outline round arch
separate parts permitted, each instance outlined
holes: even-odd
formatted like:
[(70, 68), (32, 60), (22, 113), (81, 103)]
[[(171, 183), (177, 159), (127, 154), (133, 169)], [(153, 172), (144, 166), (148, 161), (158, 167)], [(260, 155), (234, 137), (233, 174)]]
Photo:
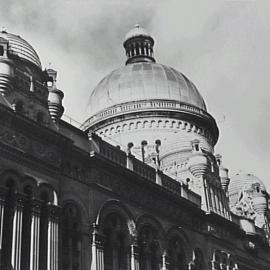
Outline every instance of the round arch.
[(136, 228), (138, 233), (140, 232), (141, 228), (145, 226), (149, 226), (153, 228), (157, 231), (158, 235), (160, 248), (164, 249), (165, 233), (165, 231), (161, 224), (154, 216), (148, 214), (144, 214), (140, 216), (139, 216), (136, 221)]
[(21, 183), (22, 191), (23, 193), (29, 196), (33, 197), (37, 197), (38, 192), (37, 191), (37, 181), (33, 178), (29, 176), (24, 176), (22, 179), (22, 185)]
[(107, 200), (99, 209), (99, 210), (96, 217), (96, 221), (95, 223), (101, 227), (104, 223), (104, 221), (109, 214), (115, 213), (121, 216), (125, 219), (127, 226), (129, 234), (132, 237), (137, 236), (137, 232), (136, 225), (134, 218), (131, 212), (128, 208), (127, 206), (126, 206), (118, 200)]
[(60, 199), (62, 200), (58, 203), (64, 208), (66, 204), (74, 204), (79, 210), (81, 214), (81, 218), (82, 224), (89, 224), (89, 215), (86, 207), (84, 203), (77, 197), (71, 194), (69, 194), (63, 198)]
[(176, 237), (177, 238), (180, 240), (183, 247), (182, 249), (184, 250), (185, 262), (187, 264), (192, 261), (193, 257), (193, 251), (188, 237), (186, 232), (181, 227), (173, 226), (167, 232), (165, 237), (166, 239), (166, 248), (168, 251), (168, 245), (170, 240)]
[[(22, 178), (22, 174), (21, 173), (17, 171), (12, 169), (8, 169), (8, 170), (3, 171), (0, 176), (0, 184), (6, 186), (13, 185), (14, 192), (15, 191), (21, 191), (20, 179)], [(12, 182), (12, 183), (10, 182), (11, 180)]]
[(39, 184), (38, 182), (37, 197), (40, 199), (49, 203), (51, 203), (55, 205), (57, 205), (55, 199), (55, 195), (54, 190), (52, 186), (46, 182), (40, 182)]

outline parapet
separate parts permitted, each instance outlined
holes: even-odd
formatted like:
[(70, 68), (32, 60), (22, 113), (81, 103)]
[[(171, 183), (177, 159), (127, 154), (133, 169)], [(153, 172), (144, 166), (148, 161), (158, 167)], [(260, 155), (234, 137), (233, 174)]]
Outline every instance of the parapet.
[(188, 200), (200, 208), (201, 206), (201, 197), (197, 194), (189, 190), (187, 186), (181, 183), (162, 173), (158, 168), (154, 168), (141, 161), (137, 159), (129, 152), (126, 153), (119, 148), (112, 145), (104, 141), (98, 136), (94, 133), (89, 133), (88, 137), (90, 142), (90, 156), (99, 156), (113, 163), (117, 166), (122, 166), (120, 167), (126, 168), (132, 171), (140, 177), (147, 181), (154, 183), (160, 186), (166, 190), (172, 193), (173, 196), (178, 196)]

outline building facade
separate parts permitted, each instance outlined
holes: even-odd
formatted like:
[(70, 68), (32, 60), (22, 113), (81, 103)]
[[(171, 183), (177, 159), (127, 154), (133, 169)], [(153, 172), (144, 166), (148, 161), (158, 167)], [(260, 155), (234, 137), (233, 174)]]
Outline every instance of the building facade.
[(268, 270), (270, 266), (268, 193), (262, 181), (252, 174), (239, 174), (230, 179), (227, 168), (223, 165), (221, 155), (215, 154), (214, 148), (220, 134), (215, 119), (208, 113), (205, 103), (197, 88), (185, 75), (170, 67), (157, 63), (154, 57), (154, 40), (146, 30), (137, 25), (125, 36), (124, 44), (127, 60), (125, 66), (113, 71), (102, 80), (93, 91), (90, 97), (88, 118), (79, 128), (61, 120), (64, 109), (62, 105), (63, 92), (56, 87), (57, 72), (52, 69), (43, 70), (38, 55), (29, 43), (20, 37), (5, 31), (0, 32), (0, 177), (0, 269), (27, 270), (186, 270), (237, 270)]

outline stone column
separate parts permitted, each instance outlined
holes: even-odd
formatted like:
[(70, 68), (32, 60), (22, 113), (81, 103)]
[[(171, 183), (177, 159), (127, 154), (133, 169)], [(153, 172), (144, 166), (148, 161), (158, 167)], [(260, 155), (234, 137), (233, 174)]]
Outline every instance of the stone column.
[(138, 247), (136, 242), (135, 242), (131, 244), (131, 270), (139, 270), (139, 256)]
[(39, 270), (39, 248), (40, 228), (40, 216), (41, 206), (41, 202), (35, 199), (31, 201), (31, 224), (30, 253), (30, 270)]
[(93, 224), (92, 227), (93, 232), (92, 233), (92, 255), (91, 270), (104, 270), (104, 246), (103, 248), (104, 237), (99, 233), (98, 228), (96, 224)]
[(165, 252), (163, 252), (162, 257), (162, 263), (161, 270), (168, 270), (169, 268), (168, 269), (169, 264), (167, 256), (167, 253)]
[(1, 270), (2, 260), (2, 253), (3, 245), (3, 233), (4, 217), (5, 199), (6, 197), (7, 189), (3, 187), (1, 187), (0, 190), (0, 268)]
[(68, 251), (68, 255), (69, 259), (68, 257), (69, 262), (68, 265), (68, 269), (66, 270), (72, 270), (73, 261), (72, 258), (73, 260), (72, 255), (73, 257), (72, 250), (72, 243), (73, 245), (72, 240), (72, 238), (69, 234), (68, 243), (68, 248), (67, 246)]
[(12, 245), (11, 264), (14, 270), (20, 270), (21, 268), (21, 252), (22, 236), (22, 232), (23, 212), (23, 208), (25, 199), (23, 195), (19, 194), (16, 194), (14, 200), (14, 213), (13, 222), (12, 241)]
[(58, 270), (59, 259), (58, 258), (58, 245), (59, 243), (58, 238), (59, 234), (58, 230), (59, 222), (59, 207), (55, 205), (51, 204), (48, 204), (48, 232), (47, 253), (47, 270)]

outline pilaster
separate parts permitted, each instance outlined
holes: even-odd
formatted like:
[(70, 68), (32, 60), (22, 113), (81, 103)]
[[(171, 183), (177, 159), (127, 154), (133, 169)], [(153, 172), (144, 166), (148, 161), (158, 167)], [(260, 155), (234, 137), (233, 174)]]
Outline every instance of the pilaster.
[(162, 255), (162, 263), (161, 270), (168, 270), (169, 268), (169, 264), (168, 260), (167, 253), (165, 250)]
[(47, 255), (47, 270), (58, 270), (59, 258), (59, 251), (58, 253), (59, 243), (58, 239), (59, 237), (59, 212), (60, 208), (57, 206), (52, 204), (48, 204), (47, 206), (48, 210), (48, 234)]
[(39, 253), (40, 223), (41, 203), (39, 200), (33, 199), (31, 202), (31, 224), (30, 253), (30, 270), (39, 270)]
[(131, 270), (139, 270), (139, 252), (137, 242), (135, 239), (131, 245)]
[(104, 239), (103, 235), (99, 232), (97, 224), (93, 224), (92, 227), (92, 251), (92, 255), (91, 270), (104, 270)]
[(11, 264), (14, 270), (20, 270), (21, 268), (21, 254), (22, 234), (22, 230), (23, 214), (23, 210), (25, 199), (24, 195), (20, 194), (16, 193), (18, 194), (15, 194), (14, 203), (14, 214), (13, 221), (12, 242), (12, 249), (11, 260)]

